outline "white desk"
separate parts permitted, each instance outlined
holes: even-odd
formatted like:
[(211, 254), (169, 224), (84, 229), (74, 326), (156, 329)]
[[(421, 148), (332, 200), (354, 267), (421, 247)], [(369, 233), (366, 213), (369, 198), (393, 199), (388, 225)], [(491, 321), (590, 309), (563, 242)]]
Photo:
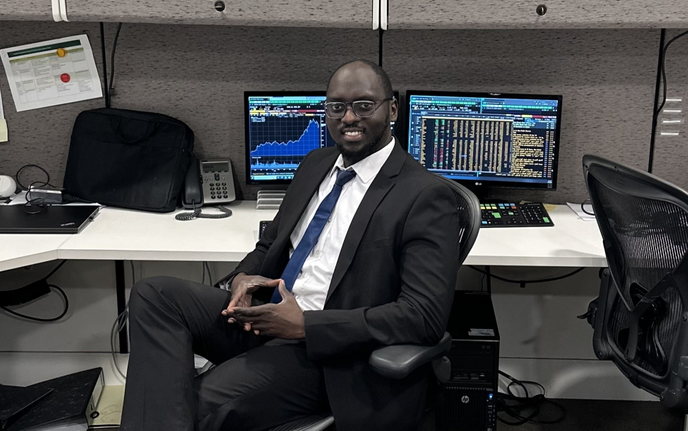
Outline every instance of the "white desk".
[(73, 235), (36, 235), (14, 234), (2, 234), (0, 237), (0, 271), (3, 271), (58, 259), (57, 249)]
[(565, 205), (560, 205), (548, 211), (555, 226), (546, 227), (490, 228), (481, 229), (476, 242), (464, 264), (472, 265), (517, 266), (574, 267), (607, 267), (600, 231), (595, 221), (583, 221)]
[[(160, 214), (109, 208), (102, 209), (96, 219), (77, 235), (0, 235), (0, 271), (58, 259), (109, 260), (206, 261), (239, 261), (255, 247), (260, 220), (271, 220), (277, 211), (255, 210), (255, 201), (243, 201), (230, 206), (234, 215), (225, 219), (200, 219), (189, 221), (177, 221), (172, 213)], [(600, 235), (595, 221), (581, 221), (568, 207), (562, 205), (549, 212), (555, 226), (539, 228), (482, 228), (476, 242), (465, 263), (472, 265), (573, 267), (605, 267), (606, 263)]]
[[(273, 220), (277, 211), (255, 210), (255, 201), (244, 201), (228, 206), (233, 212), (231, 217), (223, 219), (196, 219), (189, 221), (177, 221), (172, 213), (161, 214), (110, 208), (103, 208), (93, 222), (80, 233), (71, 237), (58, 248), (58, 259), (109, 260), (205, 261), (224, 261), (239, 262), (254, 248), (258, 238), (259, 220)], [(206, 213), (219, 211), (205, 209)]]
[[(92, 222), (77, 235), (0, 235), (0, 271), (58, 259), (103, 260), (115, 260), (115, 268), (118, 314), (124, 310), (126, 304), (123, 260), (174, 261), (241, 261), (256, 245), (260, 220), (273, 220), (277, 211), (255, 210), (255, 201), (244, 201), (230, 205), (234, 215), (224, 219), (197, 219), (189, 221), (177, 221), (172, 213), (161, 214), (111, 208), (103, 208)], [(595, 222), (581, 220), (565, 205), (548, 211), (555, 227), (511, 228), (482, 228), (465, 263), (471, 265), (502, 266), (606, 267), (601, 237)], [(119, 334), (122, 353), (129, 351), (125, 330)]]

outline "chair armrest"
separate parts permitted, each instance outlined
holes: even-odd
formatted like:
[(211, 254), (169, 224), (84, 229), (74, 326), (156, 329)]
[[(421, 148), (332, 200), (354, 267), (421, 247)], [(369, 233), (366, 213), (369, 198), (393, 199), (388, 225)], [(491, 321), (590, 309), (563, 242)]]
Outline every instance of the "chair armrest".
[(370, 354), (369, 363), (380, 375), (394, 379), (401, 379), (405, 377), (420, 366), (444, 356), (451, 346), (451, 335), (445, 332), (443, 337), (439, 343), (433, 346), (407, 345), (393, 345), (377, 349)]

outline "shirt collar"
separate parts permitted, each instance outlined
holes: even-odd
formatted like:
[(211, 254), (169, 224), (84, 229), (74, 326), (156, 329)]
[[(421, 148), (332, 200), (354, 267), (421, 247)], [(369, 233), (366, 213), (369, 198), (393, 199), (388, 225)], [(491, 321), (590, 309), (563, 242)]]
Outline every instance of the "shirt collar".
[(357, 176), (363, 183), (367, 183), (373, 179), (377, 175), (392, 152), (394, 147), (395, 139), (393, 136), (391, 141), (384, 147), (379, 150), (347, 168), (344, 167), (343, 156), (340, 154), (337, 159), (333, 169), (333, 173), (338, 168), (342, 170), (351, 169), (355, 171)]

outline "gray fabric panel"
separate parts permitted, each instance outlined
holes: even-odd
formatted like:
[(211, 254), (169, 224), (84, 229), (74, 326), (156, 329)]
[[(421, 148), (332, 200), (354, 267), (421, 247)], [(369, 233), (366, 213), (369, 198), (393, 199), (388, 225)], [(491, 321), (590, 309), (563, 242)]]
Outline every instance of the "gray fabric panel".
[(170, 0), (153, 2), (97, 0), (69, 0), (67, 4), (69, 21), (93, 21), (186, 24), (236, 25), (249, 26), (326, 27), (372, 29), (372, 0), (327, 1), (299, 0), (257, 2), (253, 0), (224, 0), (225, 10), (219, 13), (214, 7), (215, 0)]
[[(681, 102), (667, 102), (664, 108), (668, 110), (681, 110), (681, 113), (661, 113), (658, 120), (653, 167), (653, 173), (668, 181), (672, 182), (682, 188), (688, 189), (688, 124), (686, 124), (686, 113), (688, 109), (688, 34), (672, 43), (667, 51), (665, 64), (666, 68), (667, 88), (667, 99), (682, 98)], [(681, 32), (674, 30), (669, 30), (666, 36), (666, 43)], [(663, 124), (662, 120), (683, 120), (681, 124)], [(678, 132), (679, 136), (662, 136), (661, 132)]]
[(53, 21), (51, 2), (43, 0), (3, 0), (0, 4), (0, 20), (19, 20), (23, 21), (27, 20), (38, 21), (44, 20), (47, 21)]
[[(116, 56), (115, 94), (111, 107), (164, 113), (186, 122), (196, 134), (196, 153), (201, 157), (231, 157), (245, 199), (255, 199), (259, 186), (245, 188), (243, 90), (324, 90), (330, 75), (341, 63), (358, 57), (377, 61), (378, 35), (372, 31), (329, 29), (313, 29), (125, 24), (120, 35)], [(0, 172), (12, 174), (25, 163), (36, 163), (48, 169), (56, 185), (62, 184), (72, 124), (79, 111), (104, 106), (104, 100), (87, 101), (59, 107), (15, 113), (4, 74), (0, 79), (0, 87), (8, 116), (10, 143), (0, 144)], [(61, 24), (8, 22), (0, 26), (0, 41), (6, 46), (80, 33), (86, 29), (99, 62), (100, 57), (98, 24)], [(106, 42), (111, 47), (116, 25), (107, 23)]]
[[(422, 2), (415, 0), (389, 0), (389, 29), (414, 28), (456, 29), (535, 28), (663, 28), (680, 28), (688, 25), (688, 12), (684, 0), (660, 0), (656, 1), (638, 0), (609, 1), (587, 0), (552, 0), (537, 2), (527, 2), (520, 0), (438, 0)], [(546, 5), (547, 9), (543, 15), (538, 15), (537, 10), (538, 5)]]
[[(586, 197), (579, 160), (584, 153), (594, 153), (642, 168), (647, 165), (659, 32), (652, 30), (585, 30), (433, 31), (407, 30), (385, 32), (385, 64), (396, 90), (417, 89), (517, 92), (563, 95), (563, 123), (558, 191), (554, 192), (509, 192), (506, 196), (554, 202), (581, 201)], [(259, 186), (245, 186), (243, 90), (323, 90), (330, 73), (342, 62), (355, 58), (377, 59), (377, 33), (344, 30), (125, 24), (118, 44), (113, 107), (161, 112), (185, 121), (197, 135), (196, 152), (202, 157), (231, 157), (245, 198), (254, 199)], [(55, 185), (62, 185), (72, 124), (79, 111), (104, 106), (102, 99), (19, 113), (15, 113), (5, 75), (1, 74), (0, 83), (10, 134), (10, 143), (0, 144), (0, 173), (13, 175), (23, 164), (36, 162), (50, 171)], [(98, 25), (93, 23), (69, 23), (3, 22), (0, 32), (3, 47), (87, 32), (99, 66), (100, 58)], [(111, 45), (116, 25), (107, 23), (107, 44)], [(671, 58), (679, 58), (681, 40), (672, 47)], [(661, 156), (659, 148), (656, 170), (663, 157), (676, 165), (670, 156)], [(671, 71), (670, 83), (681, 83)]]
[(506, 30), (502, 31), (458, 30), (405, 30), (385, 32), (384, 65), (396, 89), (501, 92), (563, 95), (562, 131), (559, 164), (558, 190), (553, 192), (528, 192), (517, 190), (497, 194), (512, 199), (528, 199), (557, 203), (568, 201), (581, 202), (587, 195), (582, 174), (581, 157), (587, 153), (593, 153), (638, 167), (647, 167), (656, 71), (659, 30)]

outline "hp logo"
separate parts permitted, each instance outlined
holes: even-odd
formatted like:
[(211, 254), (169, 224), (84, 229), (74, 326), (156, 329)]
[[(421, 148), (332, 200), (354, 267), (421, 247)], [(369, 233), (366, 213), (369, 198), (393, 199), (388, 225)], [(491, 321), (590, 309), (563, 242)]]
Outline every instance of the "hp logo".
[(461, 401), (463, 404), (467, 404), (470, 400), (470, 398), (466, 395), (465, 395), (461, 397)]

